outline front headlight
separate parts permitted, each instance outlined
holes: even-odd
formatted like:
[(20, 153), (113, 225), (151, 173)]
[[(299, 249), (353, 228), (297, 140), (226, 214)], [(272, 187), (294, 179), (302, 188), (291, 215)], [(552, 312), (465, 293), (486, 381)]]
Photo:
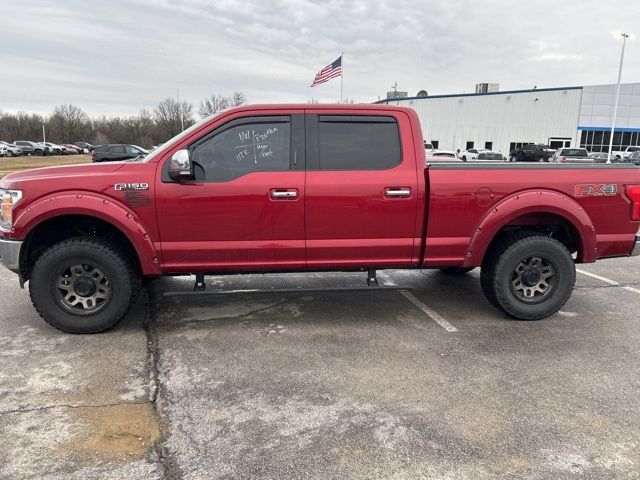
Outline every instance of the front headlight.
[(6, 230), (11, 230), (13, 223), (13, 208), (18, 201), (22, 198), (22, 191), (18, 190), (8, 190), (0, 189), (1, 208), (0, 209), (0, 227)]

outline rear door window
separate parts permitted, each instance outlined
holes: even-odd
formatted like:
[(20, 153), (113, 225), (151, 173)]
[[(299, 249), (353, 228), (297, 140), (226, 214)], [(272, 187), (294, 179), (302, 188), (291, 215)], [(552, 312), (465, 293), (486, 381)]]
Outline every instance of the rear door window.
[(124, 146), (120, 145), (116, 145), (118, 146), (113, 146), (108, 149), (109, 153), (114, 153), (118, 154), (125, 153), (125, 149)]
[(320, 170), (383, 170), (392, 168), (400, 164), (402, 159), (399, 131), (395, 118), (379, 116), (321, 116), (318, 119), (317, 137), (318, 153), (318, 166)]

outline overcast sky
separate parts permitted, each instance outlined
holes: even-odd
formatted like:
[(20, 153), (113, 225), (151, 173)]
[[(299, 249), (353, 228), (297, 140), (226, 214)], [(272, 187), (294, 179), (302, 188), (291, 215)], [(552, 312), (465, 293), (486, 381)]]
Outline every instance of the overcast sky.
[(340, 79), (314, 88), (309, 87), (316, 72), (344, 52), (344, 96), (368, 103), (384, 96), (394, 82), (414, 96), (422, 88), (433, 94), (472, 92), (476, 82), (499, 82), (502, 90), (523, 88), (616, 83), (621, 41), (613, 36), (615, 31), (633, 31), (637, 38), (627, 43), (623, 82), (640, 82), (640, 0), (552, 0), (548, 1), (492, 0), (399, 0), (391, 1), (223, 0), (0, 0), (0, 110), (49, 113), (56, 104), (76, 103), (91, 115), (131, 115), (179, 92), (196, 107), (204, 96), (242, 90), (251, 103), (325, 101), (339, 100)]

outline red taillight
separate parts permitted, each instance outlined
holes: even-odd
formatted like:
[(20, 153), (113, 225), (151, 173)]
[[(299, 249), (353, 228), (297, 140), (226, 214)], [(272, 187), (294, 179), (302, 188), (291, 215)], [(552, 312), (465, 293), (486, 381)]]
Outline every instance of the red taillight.
[(628, 198), (632, 201), (631, 220), (640, 221), (640, 185), (629, 185), (625, 187)]

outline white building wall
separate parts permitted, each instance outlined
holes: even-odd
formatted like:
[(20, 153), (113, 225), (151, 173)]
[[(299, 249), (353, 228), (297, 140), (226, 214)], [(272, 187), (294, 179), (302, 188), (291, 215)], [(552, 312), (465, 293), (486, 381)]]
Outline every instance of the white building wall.
[(557, 90), (538, 90), (496, 93), (492, 94), (427, 97), (419, 99), (394, 100), (387, 103), (413, 107), (417, 112), (421, 121), (424, 139), (428, 141), (438, 140), (440, 149), (450, 150), (465, 149), (467, 141), (473, 141), (476, 148), (484, 148), (486, 142), (493, 142), (493, 149), (508, 155), (510, 142), (537, 143), (548, 143), (551, 138), (570, 138), (574, 146), (577, 142), (577, 129), (580, 110), (582, 90), (578, 88)]
[[(612, 122), (617, 84), (606, 85), (587, 86), (583, 87), (583, 98), (578, 125), (584, 127), (610, 128)], [(630, 129), (640, 129), (640, 83), (621, 84), (616, 121), (616, 127)]]

